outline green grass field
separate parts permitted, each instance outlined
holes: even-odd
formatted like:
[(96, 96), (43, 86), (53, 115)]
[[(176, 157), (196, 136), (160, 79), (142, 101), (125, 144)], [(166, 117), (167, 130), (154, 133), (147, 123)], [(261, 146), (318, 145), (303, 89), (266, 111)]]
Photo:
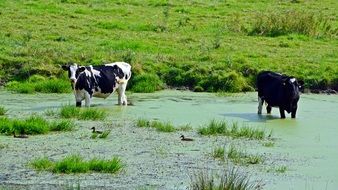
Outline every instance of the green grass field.
[[(253, 90), (257, 73), (262, 70), (271, 70), (293, 75), (305, 81), (305, 86), (312, 89), (338, 88), (338, 53), (337, 22), (338, 4), (337, 0), (229, 0), (209, 1), (197, 0), (191, 1), (169, 0), (65, 0), (20, 0), (16, 1), (2, 0), (0, 4), (0, 84), (15, 80), (24, 81), (34, 74), (65, 79), (66, 75), (58, 66), (70, 62), (76, 62), (83, 65), (96, 64), (118, 61), (125, 61), (131, 63), (133, 68), (133, 77), (128, 88), (137, 92), (151, 92), (169, 86), (185, 86), (196, 91), (219, 91), (236, 92)], [(65, 91), (57, 89), (53, 86), (54, 92)], [(22, 90), (30, 92), (32, 88)]]

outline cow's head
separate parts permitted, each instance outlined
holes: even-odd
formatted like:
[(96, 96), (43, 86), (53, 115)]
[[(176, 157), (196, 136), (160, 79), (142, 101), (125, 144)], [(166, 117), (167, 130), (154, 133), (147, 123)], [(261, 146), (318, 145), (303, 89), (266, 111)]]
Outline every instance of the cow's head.
[(79, 74), (85, 70), (85, 67), (81, 66), (79, 66), (75, 63), (68, 65), (64, 65), (63, 64), (62, 69), (68, 72), (68, 77), (71, 83), (72, 88), (74, 89), (74, 86), (79, 75)]
[(288, 98), (289, 99), (298, 99), (299, 97), (299, 89), (301, 88), (301, 84), (298, 82), (296, 78), (292, 77), (288, 77), (284, 79), (283, 80), (283, 85)]

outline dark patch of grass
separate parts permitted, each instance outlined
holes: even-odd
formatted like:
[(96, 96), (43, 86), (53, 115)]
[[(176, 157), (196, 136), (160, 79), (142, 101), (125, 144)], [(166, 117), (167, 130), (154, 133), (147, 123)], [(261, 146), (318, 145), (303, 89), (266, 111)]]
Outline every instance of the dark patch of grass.
[(106, 111), (101, 109), (95, 108), (83, 108), (85, 109), (78, 108), (74, 106), (68, 105), (64, 105), (60, 110), (60, 116), (63, 118), (77, 118), (83, 120), (98, 120), (105, 119), (107, 115)]
[(106, 173), (115, 173), (121, 170), (123, 166), (123, 165), (120, 159), (115, 157), (110, 160), (103, 160), (95, 158), (88, 161), (84, 161), (83, 158), (77, 155), (70, 155), (59, 161), (55, 162), (51, 161), (47, 158), (44, 158), (33, 160), (30, 164), (32, 167), (40, 171), (44, 170), (48, 171), (52, 171), (54, 173), (67, 173), (65, 174), (74, 173), (86, 173), (91, 171), (95, 172)]
[(245, 164), (243, 165), (252, 164), (258, 164), (263, 162), (263, 157), (259, 155), (256, 155), (248, 154), (242, 151), (236, 147), (232, 145), (231, 145), (225, 153), (227, 158), (229, 159), (236, 164)]
[(50, 130), (53, 131), (72, 131), (75, 127), (75, 125), (73, 121), (69, 120), (62, 120), (60, 121), (54, 121), (54, 122), (50, 124)]
[(136, 125), (137, 127), (152, 128), (156, 129), (157, 131), (164, 132), (173, 132), (177, 130), (170, 122), (151, 121), (150, 121), (143, 119), (138, 119), (136, 123)]
[(262, 184), (255, 182), (251, 181), (249, 176), (239, 172), (237, 169), (233, 168), (229, 168), (228, 170), (224, 171), (219, 175), (204, 171), (200, 171), (199, 173), (195, 174), (191, 177), (190, 184), (190, 189), (197, 190), (248, 190), (259, 189), (262, 185)]
[(231, 123), (224, 121), (220, 121), (212, 120), (206, 127), (202, 127), (198, 129), (198, 132), (202, 135), (222, 135), (229, 136), (235, 138), (241, 138), (256, 139), (261, 140), (259, 139), (264, 139), (266, 136), (265, 131), (253, 128), (251, 128), (246, 126), (238, 127), (238, 123), (234, 122), (235, 123)]
[(145, 74), (141, 74), (133, 78), (131, 82), (131, 90), (134, 92), (139, 92), (150, 93), (159, 90), (163, 88), (163, 83), (160, 79), (156, 74), (152, 74), (149, 73)]
[(11, 135), (12, 135), (14, 131), (15, 133), (32, 135), (39, 134), (45, 134), (51, 131), (71, 131), (75, 126), (73, 122), (69, 120), (65, 120), (50, 122), (40, 116), (33, 115), (25, 119), (16, 119), (0, 118), (0, 133)]
[(7, 110), (5, 107), (1, 106), (0, 107), (0, 116), (2, 116), (6, 114)]

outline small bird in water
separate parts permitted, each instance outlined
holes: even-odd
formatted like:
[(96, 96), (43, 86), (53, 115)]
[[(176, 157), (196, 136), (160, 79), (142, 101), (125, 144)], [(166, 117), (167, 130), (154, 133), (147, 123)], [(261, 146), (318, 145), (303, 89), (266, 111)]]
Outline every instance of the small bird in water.
[(13, 137), (16, 138), (28, 138), (28, 135), (22, 134), (21, 134), (17, 136), (14, 131), (13, 133)]
[(188, 138), (183, 135), (180, 136), (180, 137), (182, 141), (195, 141), (191, 138)]
[(93, 130), (92, 133), (102, 134), (104, 132), (96, 130), (95, 127), (90, 128)]

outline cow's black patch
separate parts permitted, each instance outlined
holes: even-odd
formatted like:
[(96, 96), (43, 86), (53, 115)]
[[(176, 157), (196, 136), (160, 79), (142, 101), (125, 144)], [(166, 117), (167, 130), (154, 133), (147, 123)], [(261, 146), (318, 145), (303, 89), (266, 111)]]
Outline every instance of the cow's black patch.
[(86, 68), (91, 74), (91, 76), (87, 76), (85, 72), (80, 72), (79, 76), (77, 77), (77, 81), (75, 87), (76, 90), (80, 90), (85, 89), (92, 97), (93, 91), (93, 90), (98, 91), (100, 88), (100, 92), (105, 94), (114, 92), (114, 88), (116, 87), (116, 76), (123, 78), (124, 75), (122, 69), (115, 65), (113, 66), (94, 66), (93, 69), (94, 70), (98, 71), (99, 74), (94, 74), (90, 67), (86, 67)]

